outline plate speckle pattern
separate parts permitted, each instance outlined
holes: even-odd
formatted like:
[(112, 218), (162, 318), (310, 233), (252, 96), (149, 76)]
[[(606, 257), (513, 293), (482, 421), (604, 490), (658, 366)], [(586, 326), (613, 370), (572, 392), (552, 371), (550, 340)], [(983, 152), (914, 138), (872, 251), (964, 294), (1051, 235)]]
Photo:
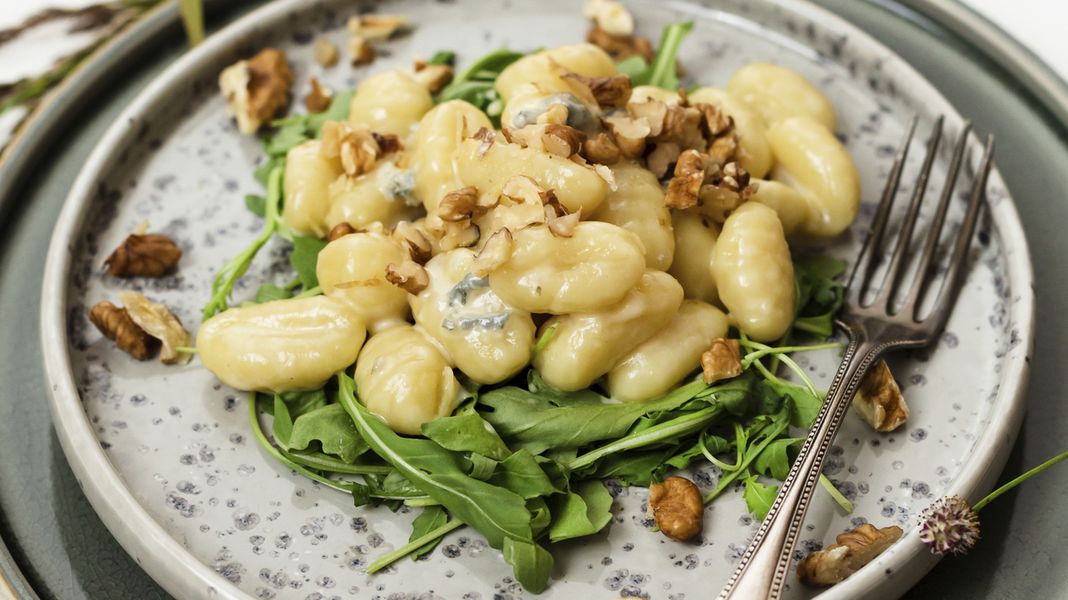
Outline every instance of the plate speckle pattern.
[[(582, 40), (586, 26), (573, 2), (460, 1), (439, 3), (391, 2), (378, 5), (287, 3), (269, 8), (268, 18), (237, 26), (196, 68), (150, 91), (142, 109), (121, 124), (114, 150), (94, 175), (92, 190), (70, 201), (80, 203), (69, 240), (70, 266), (60, 275), (69, 285), (61, 314), (68, 347), (46, 348), (46, 353), (69, 353), (73, 380), (97, 442), (140, 507), (198, 561), (252, 597), (319, 600), (330, 598), (504, 598), (525, 596), (498, 554), (470, 529), (453, 532), (427, 559), (402, 562), (371, 578), (362, 569), (374, 558), (406, 542), (413, 514), (408, 510), (353, 508), (349, 498), (285, 469), (260, 450), (247, 427), (247, 396), (223, 386), (195, 362), (181, 368), (133, 361), (97, 333), (87, 320), (88, 306), (132, 288), (170, 307), (194, 331), (215, 272), (257, 234), (261, 222), (244, 208), (243, 195), (262, 192), (251, 173), (261, 155), (258, 141), (238, 135), (213, 84), (220, 67), (267, 44), (285, 48), (298, 76), (298, 96), (313, 73), (336, 89), (353, 86), (366, 75), (448, 47), (466, 61), (502, 44), (520, 49)], [(851, 415), (829, 456), (825, 472), (857, 507), (851, 516), (840, 512), (826, 495), (817, 494), (796, 552), (798, 557), (833, 541), (834, 535), (866, 521), (912, 529), (919, 510), (959, 484), (971, 457), (991, 445), (1008, 446), (1016, 426), (1005, 439), (990, 439), (991, 418), (1009, 419), (1020, 389), (1001, 388), (1007, 375), (1019, 379), (1031, 335), (1029, 266), (1012, 203), (995, 173), (962, 299), (937, 347), (892, 356), (891, 365), (913, 410), (907, 426), (891, 434), (875, 434)], [(797, 68), (831, 97), (839, 113), (839, 133), (858, 163), (866, 203), (852, 232), (828, 251), (849, 258), (871, 213), (908, 118), (917, 111), (928, 125), (941, 99), (893, 56), (836, 21), (819, 24), (793, 3), (743, 2), (669, 5), (633, 4), (642, 32), (655, 38), (663, 23), (695, 17), (698, 25), (680, 54), (690, 78), (721, 86), (736, 67), (759, 59)], [(556, 546), (555, 581), (544, 597), (701, 598), (724, 581), (757, 527), (735, 489), (706, 509), (705, 533), (694, 544), (678, 544), (650, 531), (645, 489), (616, 487), (613, 525), (602, 535)], [(310, 39), (323, 32), (340, 42), (345, 38), (343, 19), (357, 9), (409, 14), (417, 26), (411, 34), (389, 43), (371, 67), (320, 69), (311, 59)], [(142, 222), (177, 239), (184, 253), (178, 274), (162, 280), (119, 280), (105, 275), (99, 266), (112, 249)], [(284, 245), (271, 242), (233, 293), (238, 303), (266, 279), (280, 283), (288, 269)], [(895, 574), (888, 561), (905, 561), (920, 550), (911, 534), (866, 571), (880, 570), (879, 579), (856, 577), (834, 591), (854, 595)], [(833, 351), (797, 357), (818, 383), (826, 387), (837, 363)], [(713, 466), (693, 474), (701, 488), (714, 488), (720, 474)], [(793, 581), (789, 597), (813, 595)], [(884, 585), (877, 594), (891, 596), (904, 590)], [(949, 115), (950, 133), (960, 129), (960, 117)], [(923, 150), (917, 144), (910, 161), (914, 170)], [(950, 214), (947, 230), (954, 230), (960, 211)], [(944, 178), (936, 167), (932, 194)], [(949, 163), (946, 148), (938, 167)]]

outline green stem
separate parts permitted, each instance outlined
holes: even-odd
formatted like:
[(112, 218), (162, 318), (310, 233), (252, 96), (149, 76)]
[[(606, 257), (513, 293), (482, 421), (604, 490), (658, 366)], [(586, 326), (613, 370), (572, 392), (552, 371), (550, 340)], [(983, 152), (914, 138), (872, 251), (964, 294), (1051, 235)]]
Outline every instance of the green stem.
[(204, 40), (204, 25), (202, 0), (178, 0), (180, 13), (188, 41), (191, 46), (195, 46)]
[(776, 355), (794, 352), (800, 352), (842, 348), (842, 343), (826, 343), (824, 344), (801, 346), (790, 346), (770, 347), (754, 351), (747, 354), (742, 360), (743, 369), (753, 362), (769, 354)]
[(263, 431), (258, 418), (256, 392), (251, 392), (249, 396), (249, 415), (250, 425), (257, 442), (266, 452), (291, 469), (325, 485), (331, 488), (348, 494), (352, 494), (352, 488), (348, 485), (322, 476), (293, 461), (282, 454), (267, 438)]
[(295, 299), (311, 297), (320, 295), (324, 294), (320, 286), (315, 286), (315, 287), (305, 290), (293, 297)]
[(567, 468), (572, 471), (591, 465), (603, 457), (616, 453), (646, 446), (665, 440), (699, 431), (718, 418), (724, 410), (719, 406), (715, 405), (668, 421), (644, 430), (638, 433), (628, 435), (577, 457), (568, 464)]
[(665, 29), (650, 70), (649, 85), (660, 87), (666, 87), (666, 83), (673, 82), (677, 83), (675, 72), (677, 68), (676, 63), (678, 49), (683, 40), (693, 27), (693, 22), (671, 24)]
[(417, 507), (440, 506), (441, 503), (429, 497), (414, 497), (412, 498), (408, 498), (404, 500), (404, 504), (411, 507)]
[(287, 451), (281, 450), (282, 454), (294, 462), (317, 470), (343, 474), (358, 475), (387, 475), (392, 471), (391, 467), (383, 465), (366, 465), (350, 464), (321, 453), (296, 450)]
[(748, 471), (749, 466), (763, 451), (770, 443), (778, 438), (780, 433), (786, 429), (790, 422), (785, 420), (775, 426), (770, 435), (754, 448), (752, 452), (748, 452), (746, 457), (739, 466), (738, 469), (721, 478), (716, 488), (704, 498), (704, 503), (707, 504), (711, 502), (724, 490), (744, 473)]
[(197, 354), (198, 350), (194, 347), (181, 346), (177, 346), (173, 348), (176, 352), (188, 354)]
[(825, 475), (821, 472), (819, 480), (822, 486), (836, 502), (842, 508), (848, 513), (852, 513), (854, 509), (853, 504), (847, 499), (841, 493)]
[(1053, 457), (1039, 465), (1031, 469), (996, 489), (978, 502), (973, 506), (973, 510), (976, 512), (1001, 495), (1010, 490), (1031, 477), (1068, 458), (1068, 450)]
[[(786, 366), (796, 374), (816, 399), (822, 399), (823, 395), (817, 390), (814, 384), (801, 367), (791, 358), (783, 354), (776, 354)], [(740, 342), (743, 347), (759, 350), (774, 350), (774, 348), (761, 343), (749, 340), (744, 333), (741, 335)]]
[(370, 564), (366, 570), (366, 574), (373, 574), (385, 568), (415, 551), (427, 544), (444, 536), (454, 530), (464, 525), (464, 523), (458, 519), (453, 519), (445, 524), (408, 543), (401, 547), (387, 554)]

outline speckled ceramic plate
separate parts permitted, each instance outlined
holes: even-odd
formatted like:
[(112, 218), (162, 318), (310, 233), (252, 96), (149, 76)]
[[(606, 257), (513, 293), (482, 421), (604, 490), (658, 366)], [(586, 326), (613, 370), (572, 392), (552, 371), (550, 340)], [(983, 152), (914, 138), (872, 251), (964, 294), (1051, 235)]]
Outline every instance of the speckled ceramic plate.
[[(251, 174), (260, 154), (258, 142), (238, 136), (213, 85), (221, 67), (267, 43), (287, 49), (302, 85), (314, 73), (336, 88), (352, 86), (368, 72), (409, 63), (411, 55), (455, 48), (463, 61), (504, 44), (519, 49), (581, 40), (585, 27), (574, 2), (563, 0), (519, 1), (385, 2), (364, 8), (407, 14), (417, 23), (414, 33), (393, 42), (371, 68), (319, 70), (310, 59), (310, 40), (321, 31), (343, 40), (343, 19), (355, 8), (348, 2), (313, 3), (288, 0), (266, 6), (228, 28), (176, 63), (143, 92), (104, 137), (74, 184), (51, 243), (43, 293), (42, 332), (55, 426), (68, 458), (93, 505), (123, 546), (167, 590), (181, 598), (523, 597), (497, 552), (471, 531), (455, 531), (426, 561), (404, 563), (371, 578), (362, 572), (368, 561), (407, 540), (411, 513), (353, 507), (347, 497), (294, 475), (260, 451), (248, 434), (245, 399), (194, 364), (177, 368), (132, 361), (96, 333), (86, 320), (87, 307), (124, 289), (139, 289), (172, 307), (194, 330), (214, 272), (254, 236), (259, 226), (240, 198), (259, 189)], [(810, 511), (801, 546), (813, 549), (861, 520), (905, 526), (907, 535), (863, 571), (825, 593), (825, 597), (892, 597), (901, 594), (934, 563), (918, 542), (913, 526), (918, 512), (943, 493), (977, 496), (993, 484), (1018, 428), (1033, 330), (1031, 267), (1017, 213), (996, 172), (988, 186), (989, 206), (959, 305), (938, 347), (896, 358), (894, 367), (914, 411), (906, 429), (889, 435), (872, 434), (857, 418), (849, 419), (832, 453), (826, 472), (857, 505), (853, 514), (843, 514), (821, 495)], [(946, 113), (951, 132), (960, 130), (960, 118), (931, 84), (877, 42), (829, 13), (793, 0), (632, 3), (643, 32), (654, 37), (666, 22), (692, 17), (698, 24), (680, 55), (693, 79), (720, 85), (737, 66), (757, 59), (782, 63), (803, 72), (833, 99), (840, 115), (839, 129), (861, 171), (865, 205), (855, 231), (865, 226), (906, 121), (917, 112), (926, 124)], [(643, 490), (616, 489), (615, 523), (600, 536), (553, 548), (558, 561), (547, 597), (705, 598), (724, 581), (755, 528), (738, 494), (728, 495), (708, 508), (705, 533), (697, 544), (676, 544), (646, 530)], [(178, 276), (146, 283), (103, 276), (100, 262), (129, 231), (145, 220), (179, 240), (185, 253)], [(282, 246), (270, 246), (235, 294), (246, 295), (285, 266)], [(836, 359), (832, 354), (805, 358), (813, 376), (827, 382)], [(829, 250), (846, 257), (855, 252), (855, 235), (847, 235)], [(696, 474), (700, 484), (713, 485), (719, 474), (710, 469)], [(791, 597), (813, 595), (795, 582)]]

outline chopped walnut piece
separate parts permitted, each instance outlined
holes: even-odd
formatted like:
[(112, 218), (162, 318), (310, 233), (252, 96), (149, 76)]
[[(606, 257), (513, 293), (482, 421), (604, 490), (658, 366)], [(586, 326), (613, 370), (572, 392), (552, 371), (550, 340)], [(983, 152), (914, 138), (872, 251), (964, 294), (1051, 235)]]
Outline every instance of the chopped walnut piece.
[(611, 56), (617, 62), (636, 55), (642, 57), (649, 63), (653, 60), (655, 53), (652, 43), (645, 37), (633, 35), (613, 35), (595, 23), (587, 33), (586, 41), (599, 47)]
[(316, 38), (313, 44), (313, 57), (316, 63), (324, 67), (331, 67), (338, 63), (339, 57), (339, 51), (337, 46), (329, 39), (323, 36)]
[(647, 120), (621, 116), (613, 116), (604, 119), (604, 123), (611, 134), (612, 138), (624, 157), (629, 158), (637, 158), (644, 153), (646, 145), (646, 138), (651, 135), (651, 127)]
[(507, 228), (502, 228), (491, 235), (476, 256), (472, 266), (472, 272), (477, 275), (485, 275), (504, 264), (511, 258), (513, 243), (513, 237), (511, 231)]
[(550, 124), (545, 126), (541, 139), (544, 148), (550, 153), (565, 158), (572, 156), (580, 151), (586, 136), (578, 130), (566, 125)]
[(433, 254), (433, 247), (431, 242), (420, 228), (413, 224), (407, 221), (401, 221), (396, 224), (390, 236), (399, 243), (403, 248), (407, 250), (410, 258), (415, 262), (419, 264), (424, 264), (429, 261)]
[(347, 175), (355, 177), (368, 172), (373, 169), (381, 149), (369, 128), (364, 125), (358, 125), (343, 121), (328, 121), (322, 125), (321, 134), (322, 141), (320, 151), (325, 158), (338, 159), (343, 170)]
[(676, 161), (681, 152), (681, 148), (677, 143), (671, 142), (662, 142), (656, 144), (655, 148), (649, 154), (646, 159), (647, 167), (658, 179), (662, 179), (666, 174), (671, 164)]
[(707, 157), (695, 150), (687, 150), (678, 155), (673, 177), (669, 182), (664, 202), (669, 208), (684, 209), (689, 208), (697, 204), (700, 191), (706, 176)]
[(474, 246), (480, 238), (480, 228), (469, 219), (456, 222), (448, 222), (438, 219), (436, 223), (428, 218), (428, 227), (432, 234), (437, 236), (441, 250), (446, 251), (457, 248)]
[(634, 19), (628, 10), (619, 2), (615, 0), (586, 0), (583, 7), (583, 13), (584, 17), (595, 22), (597, 26), (609, 34), (617, 36), (628, 36), (634, 33)]
[(714, 340), (710, 348), (701, 355), (701, 364), (704, 381), (709, 385), (718, 381), (735, 377), (743, 372), (741, 361), (739, 340), (719, 338)]
[(544, 125), (562, 125), (566, 124), (569, 114), (569, 110), (566, 105), (559, 103), (552, 103), (546, 108), (542, 114), (537, 117), (536, 123)]
[(905, 423), (909, 415), (909, 410), (904, 398), (885, 360), (879, 360), (867, 373), (861, 383), (852, 403), (854, 408), (876, 431), (883, 432), (893, 431)]
[(332, 242), (340, 238), (357, 232), (357, 229), (347, 222), (341, 222), (331, 228), (327, 237), (328, 242)]
[(148, 360), (158, 342), (150, 336), (131, 319), (125, 308), (118, 307), (108, 301), (103, 301), (96, 304), (90, 309), (89, 316), (90, 320), (102, 334), (116, 343), (117, 347), (138, 360)]
[(429, 284), (429, 276), (425, 269), (419, 264), (411, 260), (407, 260), (398, 265), (391, 263), (387, 265), (385, 275), (387, 281), (413, 295), (417, 295), (425, 289)]
[(360, 66), (372, 63), (375, 59), (377, 54), (374, 48), (365, 37), (358, 35), (353, 35), (347, 40), (346, 45), (352, 66)]
[(665, 141), (671, 141), (680, 145), (684, 149), (696, 149), (704, 151), (708, 145), (702, 131), (702, 116), (700, 111), (690, 106), (672, 105), (664, 105), (664, 113), (661, 131), (655, 137), (654, 141), (660, 142)]
[(546, 223), (550, 232), (554, 237), (563, 238), (568, 238), (572, 237), (575, 228), (580, 221), (580, 214), (579, 212), (558, 216), (551, 216), (547, 213), (550, 209), (547, 205)]
[(587, 77), (572, 72), (565, 74), (563, 78), (573, 80), (587, 87), (599, 106), (620, 108), (625, 107), (632, 93), (632, 84), (630, 78), (625, 75), (617, 75), (606, 77)]
[(531, 148), (540, 151), (546, 150), (543, 140), (545, 135), (546, 129), (549, 125), (545, 124), (530, 124), (518, 129), (502, 128), (501, 132), (505, 139), (510, 143), (514, 143), (526, 148)]
[(162, 234), (130, 234), (113, 252), (105, 261), (109, 274), (118, 277), (160, 277), (172, 271), (182, 256), (182, 252), (172, 239)]
[(385, 134), (380, 134), (376, 132), (372, 132), (372, 136), (379, 148), (382, 155), (402, 151), (405, 147), (403, 142), (397, 135), (389, 133)]
[(161, 342), (160, 360), (166, 364), (185, 363), (191, 358), (190, 354), (177, 351), (177, 347), (190, 346), (192, 338), (169, 308), (162, 304), (152, 302), (140, 293), (129, 291), (119, 292), (119, 298), (130, 318), (146, 333)]
[(709, 141), (707, 149), (708, 153), (717, 164), (724, 165), (734, 160), (738, 145), (737, 135), (733, 119), (725, 113), (716, 105), (703, 103), (698, 103), (693, 106), (702, 113), (702, 132)]
[(628, 115), (633, 119), (642, 120), (648, 125), (649, 129), (648, 137), (654, 137), (658, 136), (662, 133), (669, 109), (668, 105), (658, 100), (650, 100), (628, 103), (626, 107)]
[(361, 36), (373, 40), (385, 40), (409, 28), (410, 22), (407, 17), (396, 15), (380, 15), (369, 14), (352, 16), (347, 22), (347, 28), (351, 34)]
[(708, 176), (708, 184), (702, 186), (699, 195), (702, 206), (702, 212), (718, 223), (723, 223), (732, 211), (750, 198), (756, 192), (756, 184), (750, 183), (750, 176), (748, 172), (735, 162), (729, 163), (721, 169), (717, 168), (717, 163), (713, 162), (712, 167), (713, 173)]
[(428, 64), (416, 70), (413, 76), (415, 80), (427, 88), (431, 94), (436, 94), (452, 81), (454, 75), (453, 70), (450, 66), (441, 64)]
[(658, 528), (668, 537), (678, 541), (687, 541), (702, 532), (704, 503), (700, 492), (694, 483), (684, 477), (670, 476), (662, 482), (650, 485), (648, 503)]
[(611, 136), (604, 132), (600, 132), (596, 137), (587, 139), (583, 145), (583, 154), (589, 162), (607, 165), (611, 165), (617, 163), (621, 158), (622, 154), (620, 149)]
[(458, 222), (472, 219), (478, 207), (478, 189), (472, 186), (462, 188), (448, 192), (440, 201), (436, 214), (445, 222)]
[(842, 581), (873, 560), (902, 536), (902, 529), (896, 526), (877, 528), (868, 522), (850, 531), (840, 534), (836, 538), (836, 543), (824, 549), (810, 553), (798, 565), (798, 576), (803, 583), (815, 586), (830, 586)]
[(322, 86), (317, 77), (312, 76), (309, 81), (310, 88), (308, 93), (304, 96), (304, 104), (310, 113), (320, 113), (328, 109), (331, 103), (333, 96), (332, 92), (328, 89)]
[(476, 152), (479, 158), (483, 158), (495, 142), (496, 135), (494, 131), (486, 127), (481, 127), (472, 137), (481, 142)]
[(268, 48), (258, 53), (250, 59), (239, 61), (223, 70), (219, 76), (218, 84), (227, 101), (227, 112), (235, 117), (239, 129), (242, 133), (251, 134), (256, 132), (262, 124), (270, 120), (287, 105), (289, 91), (293, 81), (293, 74), (286, 60), (285, 53), (280, 49)]

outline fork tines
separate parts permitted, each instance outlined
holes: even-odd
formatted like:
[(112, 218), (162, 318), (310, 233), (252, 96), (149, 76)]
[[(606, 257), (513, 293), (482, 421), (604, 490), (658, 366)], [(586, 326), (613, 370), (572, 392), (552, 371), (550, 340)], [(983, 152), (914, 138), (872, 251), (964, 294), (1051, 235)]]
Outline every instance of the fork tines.
[[(934, 281), (931, 266), (937, 251), (942, 230), (970, 138), (971, 124), (965, 123), (957, 139), (938, 205), (930, 224), (914, 276), (902, 302), (896, 306), (895, 301), (900, 295), (903, 276), (915, 254), (909, 251), (929, 180), (943, 134), (944, 117), (938, 116), (926, 144), (926, 153), (884, 275), (875, 288), (872, 279), (883, 255), (882, 247), (910, 145), (917, 127), (918, 117), (913, 118), (894, 161), (868, 236), (850, 278), (848, 289), (850, 303), (861, 312), (892, 315), (900, 313), (910, 314), (913, 321), (942, 328), (960, 287), (970, 245), (976, 227), (991, 164), (993, 137), (988, 137), (969, 195), (965, 214), (954, 242), (949, 264), (937, 297), (929, 314), (920, 315), (921, 306)], [(874, 292), (874, 298), (867, 302), (870, 292)]]

